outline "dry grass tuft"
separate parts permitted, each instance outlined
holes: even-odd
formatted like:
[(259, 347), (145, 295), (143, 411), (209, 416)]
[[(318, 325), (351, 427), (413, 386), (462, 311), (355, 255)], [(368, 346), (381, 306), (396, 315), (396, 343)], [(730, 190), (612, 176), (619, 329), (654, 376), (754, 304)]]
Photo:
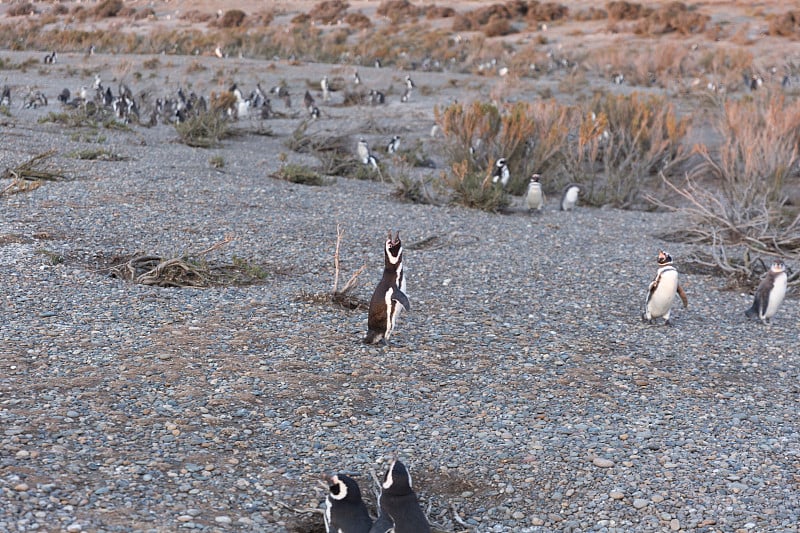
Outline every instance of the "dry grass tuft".
[(610, 21), (635, 20), (650, 14), (651, 10), (638, 3), (621, 0), (622, 1), (612, 1), (606, 4), (607, 15)]
[(22, 2), (10, 6), (6, 13), (6, 17), (12, 17), (25, 16), (32, 15), (38, 13), (32, 3), (28, 2)]
[(467, 161), (452, 164), (451, 173), (443, 173), (442, 182), (451, 192), (451, 203), (470, 208), (483, 210), (489, 212), (499, 212), (510, 204), (509, 198), (502, 188), (491, 183), (488, 175), (471, 169)]
[(789, 37), (796, 40), (800, 35), (800, 9), (793, 11), (788, 11), (784, 13), (770, 16), (769, 19), (768, 34), (774, 36)]
[(292, 164), (286, 164), (281, 166), (278, 171), (270, 175), (270, 177), (287, 181), (293, 183), (314, 186), (319, 186), (330, 185), (332, 181), (327, 180), (318, 172), (304, 165)]
[(192, 116), (184, 122), (175, 124), (175, 129), (179, 136), (181, 142), (191, 147), (210, 148), (218, 145), (222, 139), (228, 137), (230, 133), (228, 122), (224, 117), (224, 115), (214, 110), (197, 114)]
[(415, 20), (424, 13), (425, 9), (416, 6), (407, 0), (384, 0), (379, 6), (376, 11), (379, 16), (383, 16), (389, 19), (395, 24), (409, 20)]

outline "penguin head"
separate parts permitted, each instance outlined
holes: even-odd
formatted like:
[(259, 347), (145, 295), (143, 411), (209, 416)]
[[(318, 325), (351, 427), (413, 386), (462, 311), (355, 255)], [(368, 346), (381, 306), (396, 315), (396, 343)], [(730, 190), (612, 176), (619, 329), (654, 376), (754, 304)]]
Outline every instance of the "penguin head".
[(399, 234), (399, 230), (396, 232), (394, 237), (392, 237), (392, 232), (389, 230), (387, 239), (385, 245), (385, 252), (387, 261), (394, 265), (401, 261), (402, 255), (402, 246)]
[(356, 502), (361, 500), (361, 494), (360, 489), (355, 480), (344, 474), (337, 474), (327, 478), (329, 493), (328, 498), (334, 501), (352, 501)]
[(382, 484), (382, 490), (386, 493), (398, 495), (408, 494), (412, 492), (412, 480), (409, 471), (401, 461), (394, 459), (390, 464), (384, 477)]
[(539, 183), (541, 178), (541, 175), (537, 173), (536, 173), (531, 176), (530, 181), (532, 183)]
[(496, 163), (496, 167), (499, 169), (501, 169), (507, 166), (507, 162), (506, 158), (499, 158)]
[(772, 265), (770, 269), (771, 272), (777, 274), (787, 271), (784, 262), (781, 260), (775, 260)]
[(672, 264), (672, 258), (669, 253), (663, 250), (659, 250), (657, 261), (659, 266), (664, 266)]

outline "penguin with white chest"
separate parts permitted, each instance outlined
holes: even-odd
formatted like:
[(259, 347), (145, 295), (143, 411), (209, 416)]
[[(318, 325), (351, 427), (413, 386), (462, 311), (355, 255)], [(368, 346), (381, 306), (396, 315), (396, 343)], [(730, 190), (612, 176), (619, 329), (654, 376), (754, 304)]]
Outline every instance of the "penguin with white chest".
[(492, 183), (496, 184), (499, 183), (505, 189), (509, 182), (510, 178), (510, 171), (507, 164), (507, 160), (504, 158), (499, 158), (495, 164), (492, 174)]
[(682, 300), (684, 308), (688, 307), (688, 301), (685, 293), (678, 282), (678, 271), (673, 265), (671, 256), (663, 250), (659, 250), (657, 261), (659, 267), (654, 280), (650, 282), (643, 319), (651, 323), (657, 318), (664, 318), (666, 325), (670, 325), (670, 313), (676, 292)]
[(560, 206), (561, 211), (572, 211), (575, 207), (581, 190), (579, 185), (573, 183), (566, 186), (563, 191)]
[(770, 319), (776, 314), (782, 303), (786, 292), (788, 278), (785, 265), (782, 261), (775, 261), (766, 275), (757, 288), (754, 295), (753, 305), (744, 312), (748, 318), (756, 317), (765, 324), (768, 324)]
[(368, 344), (386, 343), (395, 328), (397, 318), (403, 308), (410, 310), (410, 304), (405, 292), (406, 288), (405, 275), (403, 263), (403, 250), (398, 231), (393, 238), (390, 230), (383, 250), (385, 262), (382, 277), (371, 298), (368, 317), (368, 331), (363, 341)]
[(327, 478), (329, 493), (326, 498), (325, 505), (324, 518), (326, 533), (369, 533), (373, 523), (362, 497), (360, 489), (356, 481), (344, 474), (338, 474)]
[(403, 463), (395, 459), (389, 466), (381, 486), (381, 494), (379, 500), (379, 518), (369, 533), (430, 533), (431, 529), (414, 491), (410, 474)]
[(530, 212), (536, 211), (541, 212), (545, 202), (545, 198), (540, 181), (541, 177), (539, 174), (533, 174), (530, 179), (526, 195), (526, 204)]

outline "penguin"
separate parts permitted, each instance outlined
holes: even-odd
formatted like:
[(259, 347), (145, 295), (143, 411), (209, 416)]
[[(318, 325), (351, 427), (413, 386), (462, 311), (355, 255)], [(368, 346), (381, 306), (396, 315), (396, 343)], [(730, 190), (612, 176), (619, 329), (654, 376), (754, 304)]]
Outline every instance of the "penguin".
[(430, 533), (430, 526), (421, 508), (416, 495), (412, 487), (412, 479), (405, 465), (400, 461), (396, 459), (391, 462), (381, 485), (381, 493), (379, 499), (379, 516), (376, 526), (392, 521), (393, 529), (383, 529), (378, 531), (374, 526), (370, 533), (385, 533), (390, 530), (396, 533)]
[(579, 185), (573, 183), (566, 186), (563, 191), (560, 206), (561, 211), (570, 211), (574, 209), (581, 189)]
[(306, 109), (310, 111), (315, 105), (315, 100), (311, 94), (307, 89), (304, 96), (304, 105)]
[(657, 261), (659, 267), (654, 280), (650, 282), (643, 319), (651, 323), (657, 318), (663, 317), (666, 325), (670, 325), (670, 316), (671, 308), (676, 292), (682, 300), (684, 308), (688, 308), (688, 301), (685, 293), (678, 282), (678, 270), (673, 266), (671, 256), (665, 251), (659, 250)]
[(329, 493), (326, 498), (324, 516), (325, 527), (327, 533), (370, 533), (373, 523), (366, 506), (362, 498), (360, 488), (355, 480), (344, 474), (337, 474), (327, 478)]
[(396, 153), (399, 149), (400, 143), (400, 138), (398, 135), (394, 135), (387, 145), (387, 153), (392, 154)]
[(774, 262), (764, 278), (760, 283), (755, 292), (752, 306), (745, 311), (746, 317), (751, 318), (758, 317), (764, 324), (768, 324), (770, 319), (775, 315), (782, 303), (787, 289), (787, 277), (786, 268), (783, 262), (779, 260)]
[(538, 174), (533, 174), (530, 179), (526, 196), (526, 204), (530, 212), (536, 211), (541, 212), (545, 202), (545, 198), (540, 181), (541, 176)]
[(492, 182), (496, 184), (499, 182), (504, 189), (506, 187), (510, 179), (510, 172), (507, 165), (507, 160), (504, 158), (499, 158), (495, 164), (492, 175)]
[(410, 76), (411, 75), (407, 75), (405, 78), (405, 82), (407, 90), (410, 91), (416, 87), (415, 83), (413, 81)]
[(386, 343), (396, 326), (396, 321), (401, 309), (404, 308), (408, 311), (411, 307), (406, 294), (406, 286), (403, 263), (403, 250), (398, 230), (393, 238), (390, 229), (384, 248), (384, 257), (385, 261), (382, 277), (373, 294), (370, 303), (368, 317), (368, 331), (364, 339), (365, 344)]
[(330, 97), (329, 91), (330, 93), (330, 87), (328, 77), (327, 75), (322, 78), (320, 85), (323, 94), (323, 101), (328, 102)]
[(353, 83), (356, 85), (360, 85), (361, 83), (361, 79), (359, 75), (358, 70), (355, 70), (353, 74)]
[(370, 152), (369, 147), (365, 139), (363, 137), (359, 139), (357, 147), (357, 154), (362, 163), (366, 165), (370, 163), (369, 159), (370, 157)]
[(404, 93), (401, 97), (401, 101), (402, 103), (406, 103), (410, 100), (412, 92), (412, 90), (408, 88), (404, 91)]
[(9, 85), (4, 85), (0, 94), (0, 106), (10, 107), (11, 102), (11, 91)]

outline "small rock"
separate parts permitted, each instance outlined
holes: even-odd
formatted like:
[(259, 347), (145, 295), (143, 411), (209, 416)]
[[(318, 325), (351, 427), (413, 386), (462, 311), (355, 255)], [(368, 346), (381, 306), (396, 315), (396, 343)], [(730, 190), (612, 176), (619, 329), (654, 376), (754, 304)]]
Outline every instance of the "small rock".
[(215, 517), (215, 522), (221, 524), (228, 524), (232, 523), (232, 521), (230, 517), (226, 516), (222, 515), (224, 516), (219, 516)]
[(614, 462), (608, 459), (600, 457), (596, 457), (592, 459), (592, 463), (596, 466), (600, 468), (610, 468), (614, 466)]
[(647, 506), (649, 502), (647, 499), (639, 498), (637, 498), (633, 500), (633, 504), (634, 508), (639, 509), (641, 509)]
[(609, 498), (616, 500), (620, 500), (624, 498), (624, 496), (623, 492), (616, 490), (612, 490), (609, 494)]
[(681, 527), (680, 522), (677, 518), (673, 518), (670, 522), (670, 530), (673, 531), (679, 531)]

